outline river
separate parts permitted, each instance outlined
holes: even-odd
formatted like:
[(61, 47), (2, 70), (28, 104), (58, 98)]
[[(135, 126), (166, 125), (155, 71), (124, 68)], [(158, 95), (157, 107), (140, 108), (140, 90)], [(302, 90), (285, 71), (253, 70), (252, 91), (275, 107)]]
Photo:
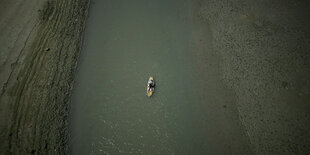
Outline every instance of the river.
[[(90, 13), (87, 24), (83, 49), (80, 57), (72, 99), (70, 126), (70, 154), (116, 154), (120, 153), (147, 154), (191, 154), (214, 153), (249, 153), (249, 141), (240, 121), (233, 92), (227, 88), (220, 80), (219, 62), (220, 58), (214, 53), (210, 39), (212, 35), (207, 24), (198, 22), (193, 14), (195, 8), (187, 0), (166, 0), (150, 1), (136, 0), (132, 1), (106, 0), (93, 0), (91, 6)], [(146, 84), (150, 76), (154, 77), (156, 85), (154, 94), (151, 98), (146, 96)]]

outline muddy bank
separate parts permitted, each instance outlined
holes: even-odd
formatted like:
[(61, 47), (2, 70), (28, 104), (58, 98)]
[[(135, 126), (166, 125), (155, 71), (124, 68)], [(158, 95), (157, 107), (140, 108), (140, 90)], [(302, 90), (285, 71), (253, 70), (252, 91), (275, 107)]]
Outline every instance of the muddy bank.
[(73, 78), (81, 46), (83, 33), (89, 5), (89, 0), (71, 0), (63, 1), (59, 0), (51, 1), (35, 1), (27, 2), (15, 0), (17, 1), (1, 1), (0, 22), (1, 39), (0, 80), (1, 80), (0, 129), (1, 142), (0, 146), (1, 154), (23, 154), (28, 153), (43, 154), (47, 153), (52, 154), (65, 154), (67, 151), (67, 143), (68, 135), (67, 122), (69, 107), (69, 98), (71, 93)]
[[(278, 0), (248, 1), (240, 0), (231, 2), (231, 1), (204, 0), (199, 3), (198, 11), (196, 16), (209, 25), (212, 33), (212, 45), (215, 52), (222, 58), (220, 63), (222, 74), (222, 79), (228, 86), (234, 90), (237, 100), (235, 104), (238, 109), (240, 119), (250, 140), (252, 150), (258, 154), (303, 154), (309, 152), (310, 136), (309, 130), (310, 128), (310, 69), (310, 55), (309, 51), (310, 47), (310, 26), (309, 1), (276, 1)], [(232, 104), (227, 106), (234, 106), (233, 102)]]

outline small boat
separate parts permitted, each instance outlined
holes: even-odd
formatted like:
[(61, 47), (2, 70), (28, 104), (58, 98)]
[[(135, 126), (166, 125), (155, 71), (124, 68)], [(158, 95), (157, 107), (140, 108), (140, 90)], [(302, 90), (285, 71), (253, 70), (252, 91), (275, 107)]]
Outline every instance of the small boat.
[(147, 83), (147, 94), (149, 97), (153, 95), (152, 94), (154, 93), (155, 84), (154, 79), (153, 77), (150, 77)]

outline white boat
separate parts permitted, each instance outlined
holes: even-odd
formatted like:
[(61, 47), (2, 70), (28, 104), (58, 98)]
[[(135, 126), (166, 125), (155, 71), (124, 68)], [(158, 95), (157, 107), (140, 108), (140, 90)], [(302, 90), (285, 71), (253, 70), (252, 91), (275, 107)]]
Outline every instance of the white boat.
[(147, 84), (147, 94), (149, 97), (153, 95), (155, 86), (154, 78), (152, 77), (150, 77)]

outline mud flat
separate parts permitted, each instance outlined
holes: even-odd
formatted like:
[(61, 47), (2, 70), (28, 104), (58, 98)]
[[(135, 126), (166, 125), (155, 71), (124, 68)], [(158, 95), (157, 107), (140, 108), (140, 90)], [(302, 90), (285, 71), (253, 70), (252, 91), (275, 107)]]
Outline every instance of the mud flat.
[(214, 50), (222, 59), (221, 63), (222, 79), (228, 86), (234, 90), (237, 100), (235, 104), (238, 108), (240, 119), (250, 140), (252, 150), (258, 154), (307, 154), (310, 150), (310, 103), (310, 55), (309, 51), (310, 47), (310, 26), (309, 1), (271, 1), (267, 0), (259, 1), (228, 1), (206, 0), (200, 2), (197, 7), (198, 11), (197, 16), (203, 21), (209, 24), (212, 34), (212, 43)]
[(66, 0), (42, 1), (38, 0), (30, 1), (15, 0), (13, 1), (5, 0), (0, 2), (0, 84), (1, 90), (0, 103), (0, 135), (1, 139), (0, 148), (0, 154), (24, 154), (28, 153), (37, 154), (63, 154), (67, 153), (67, 141), (68, 137), (67, 120), (69, 108), (70, 108), (69, 99), (72, 87), (74, 74), (81, 47), (83, 33), (87, 16), (90, 0)]

